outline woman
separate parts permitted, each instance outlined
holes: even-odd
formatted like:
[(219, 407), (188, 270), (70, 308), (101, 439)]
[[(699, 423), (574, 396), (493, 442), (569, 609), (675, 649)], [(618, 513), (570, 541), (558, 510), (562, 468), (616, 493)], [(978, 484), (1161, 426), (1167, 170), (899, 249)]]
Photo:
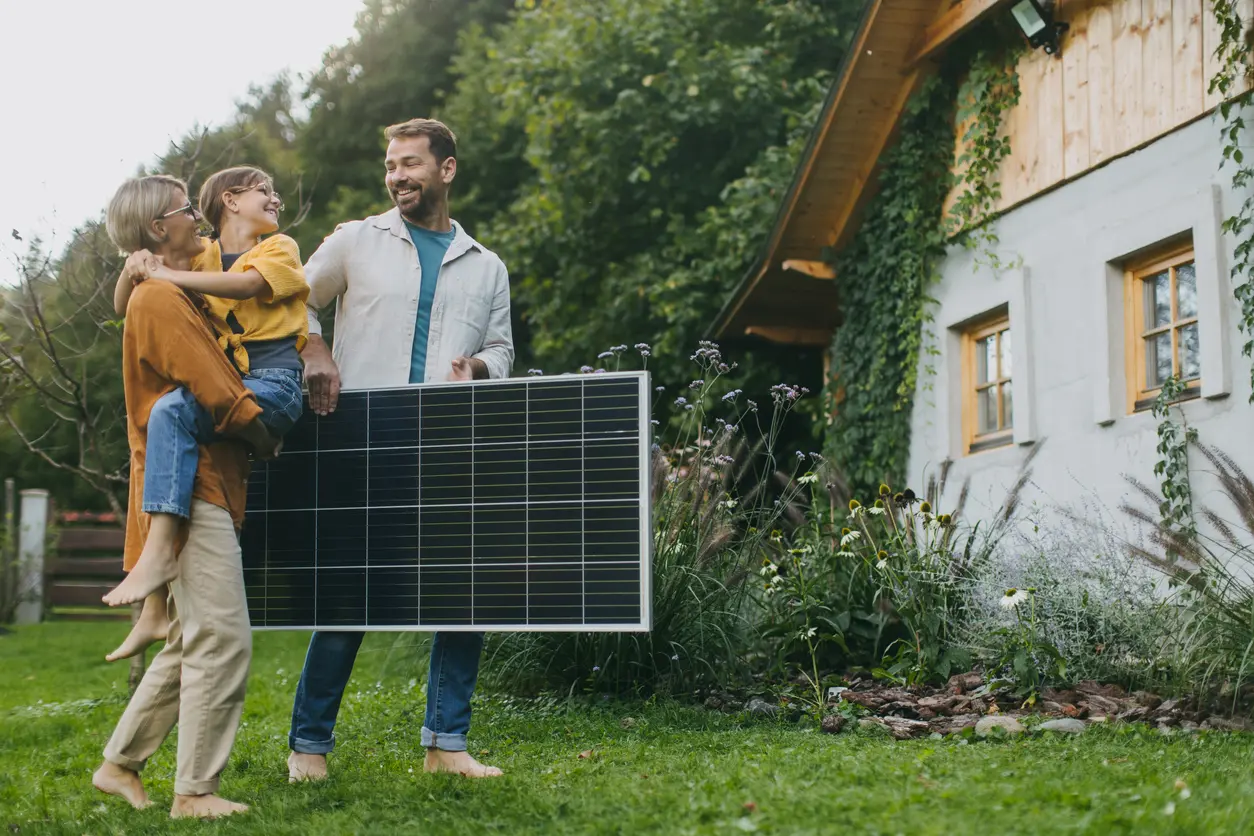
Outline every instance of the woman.
[[(190, 521), (180, 538), (179, 577), (172, 581), (168, 640), (145, 674), (104, 751), (104, 762), (92, 777), (95, 786), (140, 808), (150, 804), (138, 773), (176, 724), (180, 727), (172, 817), (214, 817), (245, 811), (247, 807), (217, 796), (220, 772), (225, 767), (239, 724), (251, 656), (251, 637), (236, 530), (243, 518), (249, 461), (244, 444), (228, 440), (204, 446), (198, 459)], [(141, 512), (149, 412), (158, 398), (182, 385), (209, 411), (218, 434), (246, 439), (260, 448), (272, 443), (259, 418), (261, 410), (217, 345), (199, 298), (163, 281), (146, 281), (136, 287), (128, 303), (123, 340), (123, 367), (128, 436), (131, 449), (130, 490), (124, 561), (131, 568), (147, 535), (149, 517)], [(106, 225), (112, 240), (125, 251), (149, 250), (174, 269), (186, 269), (204, 247), (196, 232), (201, 217), (188, 199), (186, 185), (173, 177), (151, 176), (128, 181), (117, 192), (107, 210)]]
[[(119, 280), (115, 295), (116, 313), (123, 317), (135, 282), (144, 277), (168, 281), (183, 289), (204, 294), (221, 346), (228, 350), (262, 410), (261, 420), (273, 436), (280, 439), (294, 424), (302, 412), (302, 362), (300, 356), (309, 329), (304, 301), (308, 294), (297, 243), (288, 236), (276, 233), (282, 204), (269, 175), (255, 167), (239, 165), (209, 176), (200, 190), (200, 212), (214, 230), (191, 271), (180, 271), (144, 250), (133, 253), (128, 265), (140, 261), (141, 276)], [(118, 606), (144, 600), (143, 612), (131, 634), (107, 659), (111, 661), (138, 653), (164, 635), (166, 586), (177, 574), (177, 533), (189, 514), (199, 442), (212, 441), (207, 414), (184, 386), (162, 395), (149, 412), (147, 432), (148, 449), (162, 452), (146, 468), (142, 509), (152, 519), (146, 541), (133, 569), (119, 586), (103, 597), (106, 604)]]

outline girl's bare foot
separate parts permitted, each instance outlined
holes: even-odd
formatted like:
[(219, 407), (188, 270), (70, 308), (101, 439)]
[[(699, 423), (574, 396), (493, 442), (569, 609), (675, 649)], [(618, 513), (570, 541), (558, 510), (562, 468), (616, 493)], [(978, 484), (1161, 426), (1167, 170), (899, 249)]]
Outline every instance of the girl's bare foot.
[(439, 773), (444, 772), (457, 774), (469, 778), (483, 778), (500, 777), (504, 774), (500, 769), (480, 763), (464, 751), (451, 751), (429, 748), (426, 753), (424, 765), (424, 771), (428, 773)]
[(146, 600), (142, 614), (122, 643), (113, 651), (105, 656), (106, 660), (111, 662), (137, 655), (142, 652), (153, 643), (166, 640), (168, 634), (169, 620), (166, 614), (163, 601), (158, 612), (153, 612), (156, 608), (149, 605), (153, 598), (161, 595), (161, 593), (155, 593)]
[(246, 812), (250, 809), (247, 805), (226, 800), (214, 794), (200, 795), (179, 795), (175, 794), (170, 814), (171, 818), (193, 817), (200, 818), (216, 818)]
[(163, 588), (178, 575), (176, 543), (181, 517), (166, 513), (153, 513), (146, 541), (134, 567), (123, 582), (104, 596), (102, 600), (109, 606), (116, 607), (140, 601)]
[(321, 781), (326, 779), (328, 775), (326, 755), (291, 752), (287, 761), (289, 770), (289, 783), (298, 783), (308, 781)]
[(106, 761), (93, 774), (92, 783), (99, 791), (122, 798), (137, 809), (143, 809), (151, 805), (138, 773), (124, 767)]

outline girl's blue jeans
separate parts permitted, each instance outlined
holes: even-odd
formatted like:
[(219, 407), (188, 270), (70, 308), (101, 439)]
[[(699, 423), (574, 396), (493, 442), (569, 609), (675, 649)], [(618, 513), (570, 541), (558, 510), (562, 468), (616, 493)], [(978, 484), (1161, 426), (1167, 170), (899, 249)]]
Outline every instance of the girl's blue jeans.
[[(211, 417), (186, 388), (180, 387), (164, 395), (153, 405), (148, 422), (142, 510), (148, 513), (166, 513), (188, 518), (198, 460), (199, 444), (218, 440)], [(290, 430), (303, 411), (302, 372), (288, 369), (255, 369), (243, 377), (243, 384), (253, 392), (262, 411), (261, 420), (273, 436), (280, 437)]]

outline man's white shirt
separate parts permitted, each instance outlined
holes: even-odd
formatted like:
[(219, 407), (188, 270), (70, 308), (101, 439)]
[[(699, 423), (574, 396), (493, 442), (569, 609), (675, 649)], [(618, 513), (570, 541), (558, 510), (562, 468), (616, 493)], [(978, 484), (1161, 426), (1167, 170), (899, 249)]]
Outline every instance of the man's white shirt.
[[(417, 253), (398, 208), (385, 213), (339, 225), (312, 254), (304, 267), (310, 290), (307, 303), (310, 334), (323, 333), (316, 312), (337, 300), (333, 354), (345, 390), (408, 385), (422, 274)], [(509, 377), (514, 355), (511, 324), (508, 272), (500, 258), (470, 237), (455, 221), (455, 237), (444, 256), (432, 306), (424, 377), (425, 382), (446, 381), (455, 358), (464, 356), (482, 359), (492, 378)]]

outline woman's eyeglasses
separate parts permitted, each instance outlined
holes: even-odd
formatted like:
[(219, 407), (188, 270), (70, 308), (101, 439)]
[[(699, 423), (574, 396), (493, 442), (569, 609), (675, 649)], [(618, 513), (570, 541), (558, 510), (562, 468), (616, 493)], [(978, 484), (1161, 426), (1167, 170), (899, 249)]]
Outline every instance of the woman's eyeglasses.
[(203, 219), (198, 209), (189, 200), (185, 205), (169, 212), (158, 216), (157, 220), (163, 220), (181, 214), (186, 214), (192, 221), (199, 222)]

